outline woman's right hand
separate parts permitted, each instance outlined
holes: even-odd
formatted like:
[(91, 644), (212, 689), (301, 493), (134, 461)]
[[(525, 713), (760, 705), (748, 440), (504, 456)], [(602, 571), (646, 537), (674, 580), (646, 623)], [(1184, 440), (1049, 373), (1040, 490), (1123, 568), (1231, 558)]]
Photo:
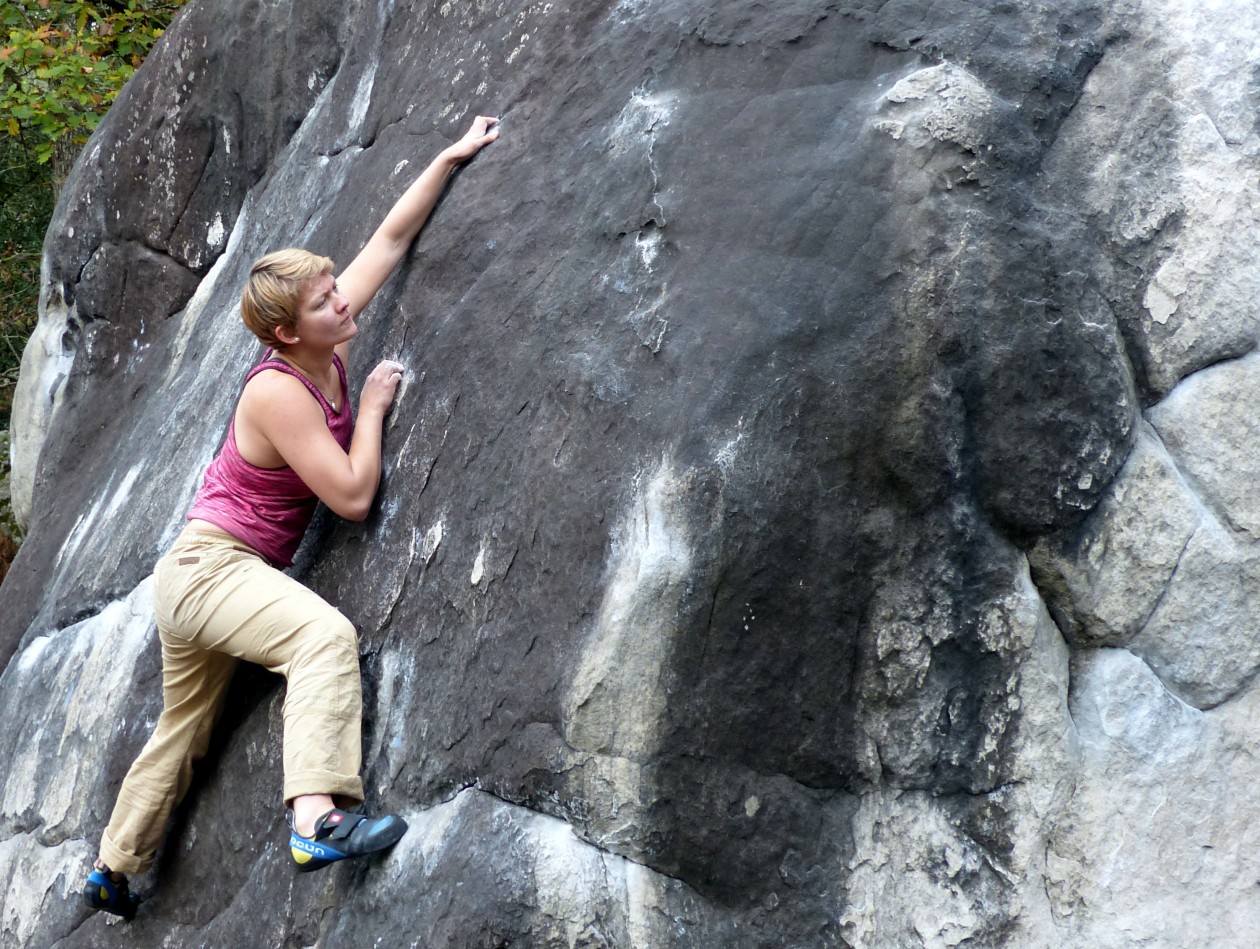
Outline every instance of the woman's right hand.
[(405, 369), (401, 363), (391, 360), (383, 360), (368, 374), (360, 400), (360, 412), (379, 412), (382, 417), (389, 411)]

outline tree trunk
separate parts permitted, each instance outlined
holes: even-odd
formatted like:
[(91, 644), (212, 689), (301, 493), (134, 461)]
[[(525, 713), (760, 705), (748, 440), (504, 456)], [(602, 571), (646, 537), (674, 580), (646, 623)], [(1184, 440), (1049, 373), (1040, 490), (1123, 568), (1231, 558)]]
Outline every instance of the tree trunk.
[(51, 160), (52, 168), (52, 182), (54, 203), (59, 199), (62, 188), (82, 147), (66, 137), (56, 142)]

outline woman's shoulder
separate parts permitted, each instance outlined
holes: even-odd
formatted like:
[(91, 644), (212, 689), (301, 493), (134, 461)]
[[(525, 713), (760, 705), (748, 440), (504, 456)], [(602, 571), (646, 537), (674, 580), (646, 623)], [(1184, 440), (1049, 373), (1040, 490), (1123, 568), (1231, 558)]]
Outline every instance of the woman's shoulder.
[(275, 391), (282, 392), (293, 388), (304, 389), (305, 385), (297, 373), (278, 360), (269, 360), (256, 366), (251, 372), (244, 385), (243, 392)]
[(283, 408), (288, 409), (300, 406), (304, 409), (312, 402), (317, 410), (319, 405), (311, 397), (304, 382), (294, 375), (281, 369), (275, 371), (261, 371), (254, 374), (245, 383), (238, 403), (239, 407), (251, 413)]

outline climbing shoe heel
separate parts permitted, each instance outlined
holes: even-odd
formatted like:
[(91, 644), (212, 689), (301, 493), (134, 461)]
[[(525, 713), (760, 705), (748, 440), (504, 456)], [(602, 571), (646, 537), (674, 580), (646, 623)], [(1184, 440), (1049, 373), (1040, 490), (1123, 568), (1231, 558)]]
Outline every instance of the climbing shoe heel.
[(130, 921), (134, 916), (140, 900), (138, 895), (130, 892), (126, 879), (117, 882), (111, 879), (108, 872), (94, 869), (89, 875), (83, 891), (85, 904), (92, 910), (106, 912)]

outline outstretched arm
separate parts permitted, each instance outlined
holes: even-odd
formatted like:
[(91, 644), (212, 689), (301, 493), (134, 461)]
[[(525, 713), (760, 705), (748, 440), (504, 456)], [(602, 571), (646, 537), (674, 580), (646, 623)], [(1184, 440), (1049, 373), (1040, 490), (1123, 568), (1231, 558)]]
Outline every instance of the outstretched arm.
[(358, 316), (403, 257), (425, 223), (455, 168), (472, 157), (484, 146), (498, 137), (497, 118), (478, 115), (467, 133), (457, 142), (442, 151), (398, 200), (365, 246), (337, 279), (339, 289), (348, 298), (352, 314)]

